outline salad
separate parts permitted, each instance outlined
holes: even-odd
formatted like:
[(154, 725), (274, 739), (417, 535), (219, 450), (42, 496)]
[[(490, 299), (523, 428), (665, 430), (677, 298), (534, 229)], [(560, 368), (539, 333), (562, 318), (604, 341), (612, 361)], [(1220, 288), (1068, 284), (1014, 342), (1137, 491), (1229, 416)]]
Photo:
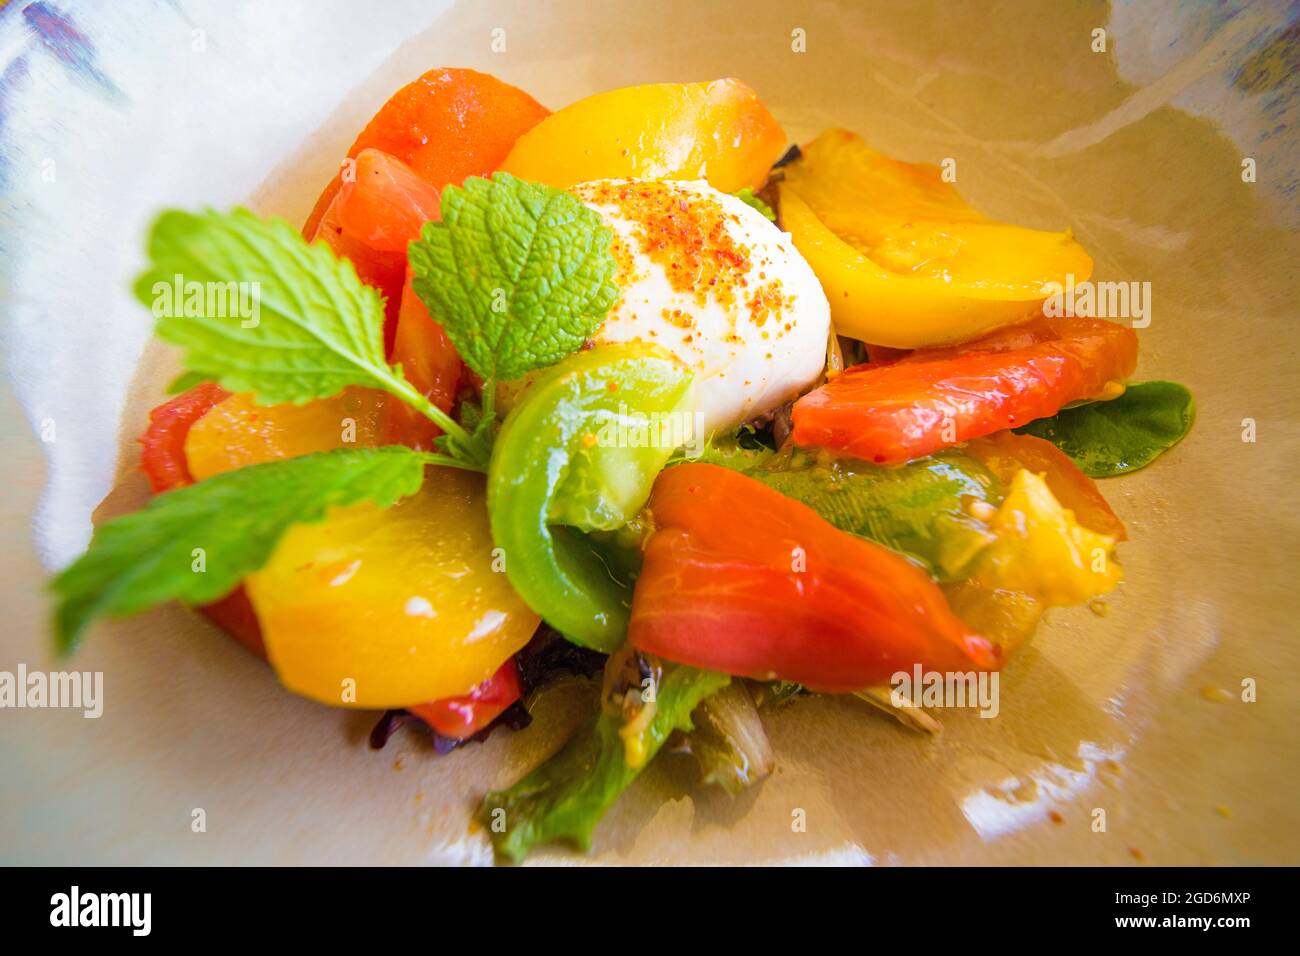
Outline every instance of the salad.
[(406, 722), (427, 727), (441, 753), (528, 722), (530, 703), (562, 680), (600, 688), (589, 719), (558, 751), (511, 787), (485, 795), (479, 820), (503, 862), (557, 840), (585, 849), (600, 818), (660, 751), (692, 753), (705, 784), (735, 793), (760, 783), (777, 762), (763, 729), (764, 714), (807, 694), (852, 694), (926, 733), (940, 728), (934, 712), (891, 691), (897, 673), (982, 674), (1002, 669), (1050, 607), (1094, 602), (1118, 587), (1124, 526), (1094, 481), (1144, 467), (1183, 437), (1193, 421), (1192, 397), (1176, 382), (1132, 380), (1139, 354), (1133, 328), (1049, 307), (1051, 288), (1088, 282), (1093, 262), (1073, 235), (1000, 223), (970, 208), (940, 168), (892, 160), (839, 128), (795, 147), (752, 89), (737, 80), (655, 84), (602, 92), (552, 113), (522, 90), (471, 69), (433, 69), (397, 92), (362, 130), (302, 228), (244, 210), (163, 211), (152, 225), (136, 294), (185, 367), (141, 434), (141, 467), (156, 495), (146, 508), (99, 526), (86, 553), (53, 578), (55, 643), (71, 653), (95, 621), (176, 600), (196, 608), (268, 664), (287, 690), (330, 706), (383, 711), (370, 742), (378, 748)]

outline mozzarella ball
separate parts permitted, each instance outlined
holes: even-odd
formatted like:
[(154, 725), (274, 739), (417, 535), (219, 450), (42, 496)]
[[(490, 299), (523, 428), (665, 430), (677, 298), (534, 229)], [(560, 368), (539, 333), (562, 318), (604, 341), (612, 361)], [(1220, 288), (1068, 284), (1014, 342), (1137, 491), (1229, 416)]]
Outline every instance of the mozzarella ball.
[(614, 234), (612, 251), (617, 262), (620, 298), (595, 336), (595, 344), (637, 342), (656, 344), (674, 355), (693, 371), (696, 407), (707, 435), (726, 429), (777, 407), (814, 383), (824, 370), (830, 325), (829, 305), (817, 278), (788, 237), (753, 207), (700, 181), (599, 180), (572, 187), (573, 195), (598, 213)]

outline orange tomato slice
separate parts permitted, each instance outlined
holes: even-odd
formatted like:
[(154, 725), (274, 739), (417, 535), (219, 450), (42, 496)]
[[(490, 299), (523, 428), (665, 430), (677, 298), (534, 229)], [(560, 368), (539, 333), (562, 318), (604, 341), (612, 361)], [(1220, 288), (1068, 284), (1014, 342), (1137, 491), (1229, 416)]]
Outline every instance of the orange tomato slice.
[(560, 188), (605, 178), (704, 179), (724, 193), (762, 186), (786, 142), (784, 132), (751, 88), (733, 78), (709, 82), (653, 84), (617, 89), (587, 97), (557, 112), (520, 137), (500, 168), (516, 176)]
[[(439, 190), (448, 184), (459, 184), (472, 175), (485, 176), (496, 169), (519, 137), (550, 113), (524, 91), (486, 74), (468, 69), (440, 68), (431, 70), (400, 89), (382, 106), (354, 142), (347, 155), (354, 159), (367, 147), (385, 151), (408, 165), (421, 178)], [(317, 202), (303, 229), (305, 235), (311, 238), (342, 183), (337, 173)]]

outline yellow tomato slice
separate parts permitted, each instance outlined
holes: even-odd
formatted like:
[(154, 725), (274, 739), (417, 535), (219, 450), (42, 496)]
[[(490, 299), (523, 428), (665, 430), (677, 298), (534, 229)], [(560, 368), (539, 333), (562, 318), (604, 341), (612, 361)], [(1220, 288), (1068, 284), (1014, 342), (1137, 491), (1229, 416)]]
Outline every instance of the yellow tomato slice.
[(379, 444), (383, 426), (384, 395), (376, 391), (362, 388), (347, 388), (336, 396), (299, 405), (257, 405), (250, 394), (232, 395), (216, 405), (193, 425), (186, 438), (185, 451), (188, 468), (194, 480), (201, 480), (215, 474), (267, 461), (347, 447), (371, 447)]
[(1085, 281), (1091, 274), (1093, 262), (1069, 231), (1054, 234), (993, 221), (969, 207), (935, 167), (894, 161), (867, 147), (857, 135), (843, 130), (828, 130), (803, 149), (799, 160), (785, 167), (780, 192), (780, 221), (820, 279), (830, 301), (836, 332), (874, 344), (907, 349), (960, 343), (1031, 316), (1048, 295), (1048, 282)]
[(549, 116), (518, 139), (500, 169), (522, 178), (564, 188), (579, 183), (604, 178), (704, 179), (724, 193), (762, 186), (785, 145), (785, 134), (753, 90), (736, 79), (684, 84), (653, 84), (617, 89), (587, 97)]
[(291, 527), (266, 566), (245, 581), (262, 628), (270, 661), (288, 690), (335, 707), (391, 708), (464, 694), (489, 677), (530, 639), (540, 620), (512, 590), (490, 536), (483, 476), (454, 469), (430, 469), (420, 492), (385, 511), (367, 505), (335, 510), (322, 522)]
[(1114, 556), (1116, 538), (1081, 527), (1072, 511), (1059, 504), (1042, 476), (1023, 469), (1016, 474), (998, 511), (989, 519), (989, 529), (997, 537), (980, 555), (973, 579), (987, 587), (1027, 593), (1054, 607), (1078, 604), (1113, 590), (1123, 577)]
[(953, 612), (974, 631), (990, 640), (1002, 650), (1005, 659), (1032, 636), (1047, 607), (1044, 601), (1028, 593), (994, 587), (983, 581), (969, 579), (943, 586), (943, 591)]
[(1012, 477), (1002, 506), (988, 519), (993, 541), (977, 556), (972, 577), (943, 587), (954, 614), (977, 632), (995, 643), (1008, 655), (1030, 637), (1046, 608), (1081, 603), (1109, 592), (1119, 584), (1123, 575), (1114, 555), (1116, 538), (1084, 527), (1071, 509), (1060, 504), (1047, 483), (1052, 477), (1021, 468)]

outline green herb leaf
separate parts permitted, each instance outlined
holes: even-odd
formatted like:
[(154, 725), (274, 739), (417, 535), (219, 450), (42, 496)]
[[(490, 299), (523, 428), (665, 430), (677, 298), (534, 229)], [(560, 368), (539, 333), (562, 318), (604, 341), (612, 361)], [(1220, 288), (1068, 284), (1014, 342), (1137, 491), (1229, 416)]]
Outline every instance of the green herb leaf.
[(986, 524), (970, 515), (968, 503), (975, 500), (998, 506), (1003, 496), (1000, 482), (983, 465), (964, 454), (951, 450), (889, 468), (853, 458), (828, 459), (804, 452), (788, 450), (764, 456), (759, 453), (704, 454), (703, 460), (739, 471), (808, 506), (835, 527), (876, 542), (909, 557), (943, 582), (961, 579), (967, 571), (970, 560), (993, 539)]
[(447, 334), (468, 366), (485, 379), (508, 380), (553, 363), (579, 348), (597, 330), (619, 295), (614, 279), (616, 264), (609, 250), (613, 236), (595, 212), (564, 191), (498, 173), (490, 180), (472, 177), (461, 187), (448, 187), (442, 194), (441, 221), (426, 224), (422, 236), (408, 247), (416, 292)]
[[(635, 779), (643, 767), (629, 767), (625, 759), (625, 743), (619, 733), (620, 717), (602, 712), (577, 732), (558, 752), (508, 790), (488, 793), (481, 812), (500, 858), (518, 863), (537, 845), (563, 839), (586, 851), (595, 826), (619, 796)], [(655, 714), (644, 739), (647, 765), (673, 730), (691, 731), (691, 713), (701, 701), (729, 683), (728, 675), (679, 665), (664, 675), (656, 695)], [(500, 819), (505, 829), (493, 825)]]
[(351, 263), (337, 257), (325, 244), (309, 244), (284, 220), (263, 220), (243, 208), (226, 213), (166, 211), (154, 222), (146, 245), (151, 265), (135, 282), (135, 294), (157, 317), (157, 336), (184, 349), (186, 372), (175, 385), (214, 380), (233, 392), (253, 392), (260, 404), (301, 403), (334, 395), (349, 385), (383, 389), (423, 412), (454, 438), (467, 443), (468, 436), (385, 360), (383, 338), (384, 307), (380, 294), (360, 281)]
[(97, 530), (88, 551), (53, 579), (50, 586), (57, 596), (55, 633), (58, 649), (65, 653), (74, 649), (91, 621), (104, 614), (125, 615), (174, 599), (196, 604), (210, 603), (231, 591), (245, 575), (264, 566), (284, 532), (293, 524), (321, 520), (328, 508), (370, 501), (384, 508), (420, 489), (428, 456), (401, 446), (368, 449), (345, 449), (264, 463), (216, 475), (198, 483), (159, 495), (143, 510), (110, 521)]
[(760, 212), (766, 218), (770, 221), (775, 222), (776, 218), (775, 213), (767, 203), (755, 194), (752, 188), (747, 187), (732, 194), (734, 196)]
[(332, 396), (351, 384), (384, 387), (398, 376), (384, 360), (382, 329), (384, 314), (380, 294), (360, 281), (350, 263), (335, 256), (324, 244), (310, 245), (283, 220), (264, 221), (242, 208), (229, 213), (166, 211), (154, 222), (146, 245), (152, 265), (134, 283), (137, 297), (156, 314), (158, 337), (187, 349), (185, 364), (193, 375), (201, 375), (234, 391), (255, 392), (262, 403), (297, 403)]
[(1094, 477), (1116, 476), (1143, 468), (1184, 438), (1193, 425), (1195, 405), (1190, 391), (1181, 384), (1165, 381), (1150, 381), (1130, 384), (1121, 396), (1113, 400), (1095, 402), (1063, 410), (1053, 417), (1035, 421), (1015, 431), (1048, 439), (1070, 456), (1085, 474)]

